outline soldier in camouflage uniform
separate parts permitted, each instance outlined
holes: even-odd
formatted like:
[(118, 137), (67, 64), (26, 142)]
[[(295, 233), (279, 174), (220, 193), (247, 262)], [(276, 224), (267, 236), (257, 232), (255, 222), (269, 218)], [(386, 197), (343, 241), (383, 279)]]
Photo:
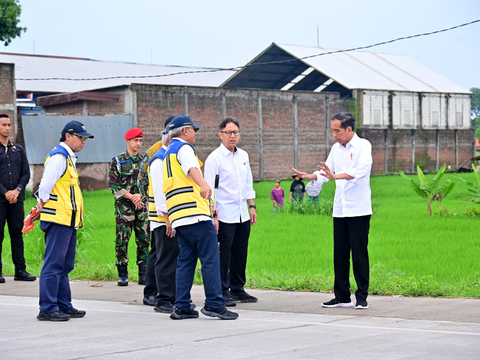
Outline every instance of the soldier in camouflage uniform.
[(116, 239), (116, 262), (119, 277), (118, 286), (128, 286), (128, 244), (133, 228), (135, 232), (135, 238), (137, 246), (137, 264), (139, 268), (139, 284), (145, 285), (145, 273), (149, 244), (149, 235), (148, 216), (138, 190), (137, 181), (143, 155), (138, 153), (142, 143), (143, 133), (141, 129), (134, 128), (129, 130), (125, 135), (127, 146), (127, 151), (113, 158), (110, 165), (109, 176), (109, 186), (112, 193), (115, 197)]

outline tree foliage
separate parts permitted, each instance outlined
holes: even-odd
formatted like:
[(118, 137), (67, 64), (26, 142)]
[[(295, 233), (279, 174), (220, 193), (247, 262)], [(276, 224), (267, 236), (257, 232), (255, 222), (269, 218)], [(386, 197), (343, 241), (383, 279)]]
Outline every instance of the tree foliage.
[(473, 87), (469, 90), (473, 93), (473, 97), (471, 101), (471, 110), (472, 126), (475, 130), (475, 136), (480, 139), (480, 88)]
[(21, 33), (26, 31), (26, 28), (18, 26), (20, 19), (19, 19), (21, 12), (21, 6), (18, 2), (18, 0), (0, 0), (0, 42), (4, 42), (4, 46), (8, 46), (14, 38), (19, 37)]
[(471, 101), (471, 113), (472, 117), (479, 117), (480, 115), (480, 88), (473, 87), (469, 90), (473, 93), (473, 97)]

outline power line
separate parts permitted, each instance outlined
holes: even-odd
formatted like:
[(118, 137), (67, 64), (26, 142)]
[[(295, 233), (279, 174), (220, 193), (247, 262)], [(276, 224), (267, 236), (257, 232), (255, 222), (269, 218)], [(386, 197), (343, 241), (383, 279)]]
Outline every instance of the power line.
[(250, 66), (276, 64), (303, 60), (311, 58), (345, 52), (367, 49), (382, 45), (388, 44), (399, 41), (436, 34), (453, 30), (480, 22), (480, 18), (473, 21), (447, 28), (430, 32), (417, 34), (398, 38), (369, 45), (341, 50), (335, 50), (316, 54), (303, 57), (283, 60), (264, 62), (230, 68), (214, 68), (206, 70), (197, 70), (176, 72), (164, 74), (152, 75), (136, 75), (116, 76), (93, 78), (64, 78), (60, 77), (42, 78), (22, 78), (0, 77), (2, 79), (13, 79), (19, 81), (82, 81), (96, 81), (118, 79), (134, 79), (155, 78), (168, 77), (177, 75), (181, 75), (199, 73), (208, 73), (224, 71), (230, 71), (234, 70), (239, 71)]

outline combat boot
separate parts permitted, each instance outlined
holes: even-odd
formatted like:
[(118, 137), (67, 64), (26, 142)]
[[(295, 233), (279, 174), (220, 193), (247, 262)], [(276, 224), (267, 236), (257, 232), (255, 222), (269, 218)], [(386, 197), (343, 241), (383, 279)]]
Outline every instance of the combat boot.
[(118, 271), (118, 275), (119, 277), (117, 285), (120, 286), (128, 286), (128, 269), (127, 265), (118, 265), (117, 267)]
[(146, 281), (145, 277), (146, 273), (146, 262), (143, 262), (138, 265), (139, 269), (138, 274), (139, 274), (139, 278), (138, 283), (140, 285), (146, 285)]

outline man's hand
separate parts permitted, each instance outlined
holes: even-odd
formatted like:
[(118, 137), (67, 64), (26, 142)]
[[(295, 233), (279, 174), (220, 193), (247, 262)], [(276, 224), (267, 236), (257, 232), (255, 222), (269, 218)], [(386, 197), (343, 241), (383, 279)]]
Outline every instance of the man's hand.
[(36, 221), (40, 219), (40, 215), (41, 211), (42, 210), (45, 203), (44, 201), (40, 199), (36, 206), (36, 211), (35, 215), (31, 218), (32, 221)]
[(336, 177), (329, 168), (325, 162), (320, 162), (320, 165), (316, 165), (325, 173), (321, 173), (319, 174), (331, 180), (335, 180), (336, 178)]
[(10, 204), (13, 204), (17, 202), (18, 197), (20, 193), (21, 192), (16, 189), (8, 191), (5, 194), (6, 200), (9, 201)]
[(292, 168), (292, 171), (302, 179), (311, 180), (317, 180), (317, 175), (315, 174), (308, 174), (304, 172), (297, 171), (296, 169)]
[(136, 210), (143, 209), (141, 208), (145, 205), (144, 204), (141, 199), (141, 195), (139, 194), (133, 194), (128, 198), (134, 205)]
[(249, 209), (250, 211), (251, 225), (254, 226), (257, 220), (257, 216), (255, 208), (251, 208)]
[(204, 182), (200, 187), (200, 194), (203, 198), (207, 199), (212, 196), (212, 191), (209, 185), (208, 185), (205, 180)]
[(172, 238), (175, 236), (175, 232), (174, 234), (173, 229), (168, 217), (168, 213), (163, 213), (164, 216), (166, 221), (166, 235), (171, 238)]
[(135, 202), (134, 205), (135, 206), (135, 210), (141, 210), (143, 208), (144, 204), (140, 199), (139, 201)]
[(218, 209), (214, 209), (213, 212), (214, 220), (213, 218), (214, 225), (216, 229), (217, 234), (218, 234), (219, 228), (219, 214)]

